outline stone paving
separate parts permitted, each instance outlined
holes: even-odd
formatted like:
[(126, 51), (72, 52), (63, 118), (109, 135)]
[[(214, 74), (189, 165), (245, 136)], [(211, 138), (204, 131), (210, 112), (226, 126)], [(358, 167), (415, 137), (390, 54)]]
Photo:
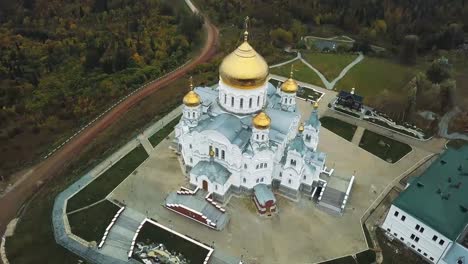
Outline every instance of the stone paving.
[[(334, 169), (338, 175), (356, 175), (356, 180), (347, 207), (342, 217), (332, 216), (316, 208), (315, 204), (305, 197), (296, 203), (277, 195), (279, 216), (268, 219), (258, 217), (253, 203), (250, 197), (232, 197), (226, 208), (231, 215), (230, 222), (223, 231), (212, 230), (163, 208), (164, 200), (168, 193), (177, 189), (182, 185), (188, 186), (187, 178), (182, 173), (177, 155), (169, 149), (172, 138), (164, 140), (153, 151), (158, 155), (152, 155), (138, 169), (139, 173), (128, 177), (109, 197), (125, 203), (130, 207), (181, 233), (197, 239), (233, 256), (238, 257), (249, 263), (311, 263), (361, 251), (367, 247), (360, 223), (360, 218), (371, 204), (390, 182), (431, 153), (416, 147), (402, 159), (394, 164), (387, 163), (322, 127), (318, 149), (327, 153), (327, 166)], [(312, 108), (310, 103), (298, 100), (299, 109), (304, 112), (303, 119), (307, 118)], [(319, 114), (327, 111), (326, 101), (334, 95), (326, 94), (319, 108)]]

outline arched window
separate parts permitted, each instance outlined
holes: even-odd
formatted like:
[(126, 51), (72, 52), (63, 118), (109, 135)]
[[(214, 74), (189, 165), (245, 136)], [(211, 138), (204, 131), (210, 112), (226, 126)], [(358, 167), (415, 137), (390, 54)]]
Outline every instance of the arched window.
[(227, 94), (224, 94), (224, 104), (227, 104)]
[(195, 118), (195, 112), (192, 112), (192, 118)]
[(241, 98), (240, 101), (240, 108), (243, 109), (243, 98)]
[(231, 106), (234, 107), (234, 98), (232, 95), (231, 100)]
[(246, 183), (246, 178), (243, 178), (243, 183)]
[(264, 135), (263, 136), (262, 134), (261, 139), (264, 140)]
[(260, 96), (258, 96), (257, 99), (257, 108), (260, 104)]
[(249, 100), (249, 108), (252, 108), (252, 101), (253, 101), (251, 97)]
[(292, 98), (290, 98), (289, 102), (291, 105), (292, 101)]
[(259, 135), (257, 133), (256, 137), (257, 141), (259, 139)]
[(190, 159), (190, 163), (193, 163), (193, 159), (191, 157)]

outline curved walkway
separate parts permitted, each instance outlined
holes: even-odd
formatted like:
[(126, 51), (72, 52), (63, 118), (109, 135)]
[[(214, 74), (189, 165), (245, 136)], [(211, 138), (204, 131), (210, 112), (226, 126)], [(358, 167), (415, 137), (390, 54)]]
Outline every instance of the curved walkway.
[(323, 74), (317, 69), (303, 58), (301, 53), (295, 50), (290, 52), (296, 52), (297, 56), (294, 58), (281, 63), (276, 64), (269, 67), (270, 68), (274, 68), (283, 66), (288, 64), (297, 60), (299, 60), (316, 73), (319, 77), (327, 90), (333, 90), (336, 83), (344, 77), (350, 69), (354, 67), (355, 65), (359, 63), (364, 59), (364, 55), (360, 52), (358, 57), (344, 68), (340, 73), (333, 81), (329, 82)]
[(270, 68), (274, 68), (283, 66), (300, 59), (301, 57), (301, 56), (300, 52), (296, 51), (292, 51), (297, 53), (297, 56), (294, 58), (284, 62), (270, 66), (268, 67)]
[(447, 139), (454, 140), (464, 140), (468, 141), (468, 135), (456, 132), (448, 134), (448, 127), (451, 120), (454, 117), (459, 113), (462, 111), (457, 107), (454, 107), (451, 111), (447, 112), (441, 119), (438, 125), (439, 129), (439, 135)]
[(355, 65), (359, 63), (364, 59), (364, 55), (360, 52), (359, 55), (354, 61), (349, 64), (340, 72), (339, 76), (334, 79), (333, 81), (329, 82), (322, 73), (310, 64), (304, 59), (300, 55), (300, 60), (317, 74), (322, 81), (326, 88), (330, 90), (333, 90), (336, 83), (344, 77), (350, 69), (354, 67)]

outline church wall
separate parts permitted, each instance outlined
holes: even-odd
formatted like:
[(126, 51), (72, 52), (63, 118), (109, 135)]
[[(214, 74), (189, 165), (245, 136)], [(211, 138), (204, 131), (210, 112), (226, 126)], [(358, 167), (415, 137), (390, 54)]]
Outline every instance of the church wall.
[[(253, 89), (242, 89), (231, 87), (220, 80), (218, 88), (219, 92), (219, 96), (218, 99), (221, 106), (225, 109), (231, 112), (242, 114), (247, 114), (257, 112), (262, 109), (263, 106), (266, 99), (266, 94), (268, 82), (261, 86), (257, 88)], [(250, 99), (252, 99), (252, 103), (250, 106)], [(232, 98), (234, 99), (232, 102)], [(234, 102), (234, 104), (231, 103)]]

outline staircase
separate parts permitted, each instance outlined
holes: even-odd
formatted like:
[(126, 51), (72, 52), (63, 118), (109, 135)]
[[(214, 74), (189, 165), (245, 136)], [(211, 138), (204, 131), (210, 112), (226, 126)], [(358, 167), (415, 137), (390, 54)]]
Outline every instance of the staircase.
[(324, 209), (324, 210), (333, 214), (337, 214), (341, 215), (342, 213), (341, 206), (343, 202), (345, 195), (345, 193), (330, 187), (325, 187), (325, 189), (322, 198), (319, 202), (318, 204), (319, 208)]
[(134, 236), (140, 223), (145, 219), (145, 216), (134, 210), (130, 208), (126, 208), (121, 214), (115, 223), (110, 230), (106, 240), (103, 246), (100, 250), (102, 254), (112, 256), (117, 259), (125, 261), (128, 260), (128, 253)]

